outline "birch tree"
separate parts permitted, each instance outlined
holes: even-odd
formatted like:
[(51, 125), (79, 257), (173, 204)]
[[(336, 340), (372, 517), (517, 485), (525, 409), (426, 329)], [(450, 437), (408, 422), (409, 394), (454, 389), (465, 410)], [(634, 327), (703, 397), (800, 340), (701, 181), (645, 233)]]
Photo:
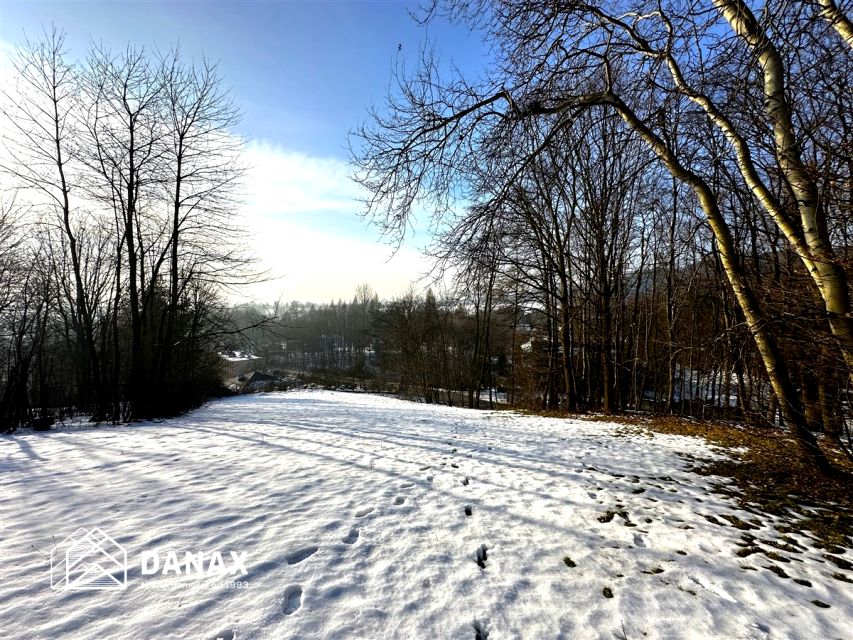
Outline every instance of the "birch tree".
[[(727, 153), (747, 190), (782, 233), (805, 266), (825, 307), (826, 320), (849, 371), (853, 371), (849, 285), (845, 270), (834, 251), (816, 177), (803, 160), (797, 128), (805, 112), (792, 112), (791, 42), (834, 60), (827, 73), (839, 76), (841, 88), (850, 74), (850, 51), (833, 31), (845, 23), (822, 13), (812, 5), (768, 4), (759, 22), (745, 2), (718, 0), (706, 5), (674, 1), (662, 3), (641, 1), (545, 4), (529, 2), (450, 2), (433, 4), (426, 16), (444, 15), (476, 26), (495, 46), (497, 57), (485, 80), (475, 85), (460, 77), (441, 78), (433, 61), (426, 58), (415, 75), (399, 79), (399, 92), (356, 133), (358, 180), (372, 192), (367, 212), (392, 229), (403, 229), (415, 201), (427, 202), (439, 216), (467, 185), (465, 168), (477, 157), (509, 145), (524, 122), (535, 118), (553, 134), (545, 134), (542, 145), (518, 161), (521, 168), (541, 153), (560, 129), (569, 125), (581, 112), (595, 108), (612, 110), (675, 178), (691, 190), (710, 227), (723, 270), (749, 329), (786, 423), (796, 432), (804, 450), (822, 467), (826, 461), (805, 423), (802, 404), (760, 301), (742, 268), (738, 247), (711, 178), (706, 131), (727, 141)], [(832, 121), (838, 102), (847, 113), (851, 106), (848, 94), (803, 101), (812, 121)], [(738, 91), (747, 95), (744, 100), (731, 99)], [(799, 74), (795, 82), (807, 84), (809, 79)], [(674, 119), (691, 104), (686, 117)]]

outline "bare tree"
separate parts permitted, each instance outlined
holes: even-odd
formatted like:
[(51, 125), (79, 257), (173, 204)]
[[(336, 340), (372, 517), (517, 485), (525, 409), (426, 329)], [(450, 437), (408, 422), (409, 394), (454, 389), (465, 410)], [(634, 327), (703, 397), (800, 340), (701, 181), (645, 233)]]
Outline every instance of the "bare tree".
[(174, 349), (174, 335), (184, 288), (195, 279), (209, 278), (223, 280), (223, 272), (231, 271), (228, 277), (237, 280), (245, 276), (246, 260), (234, 252), (233, 238), (241, 234), (229, 220), (235, 206), (235, 190), (243, 173), (238, 157), (243, 142), (232, 133), (241, 115), (222, 82), (215, 65), (205, 60), (200, 67), (184, 63), (176, 49), (162, 62), (165, 120), (165, 183), (171, 210), (167, 246), (169, 257), (169, 289), (165, 320), (157, 351), (155, 371), (158, 379), (167, 378)]
[(106, 401), (95, 334), (95, 317), (97, 302), (88, 292), (82, 255), (87, 238), (79, 237), (85, 228), (80, 201), (73, 205), (72, 190), (80, 178), (80, 167), (73, 161), (77, 146), (79, 97), (76, 70), (65, 61), (65, 34), (54, 27), (39, 41), (29, 41), (19, 48), (14, 63), (17, 82), (14, 96), (4, 91), (6, 105), (1, 112), (8, 127), (5, 137), (5, 160), (0, 168), (14, 178), (36, 206), (46, 208), (61, 231), (63, 252), (57, 259), (71, 262), (71, 286), (65, 295), (69, 308), (68, 319), (76, 337), (81, 364), (78, 379), (78, 390), (84, 395), (78, 400), (88, 405), (88, 392), (92, 389), (98, 414), (102, 413)]
[[(728, 143), (727, 153), (742, 182), (803, 261), (824, 304), (831, 331), (851, 371), (849, 294), (846, 274), (833, 249), (814, 174), (807, 169), (798, 145), (797, 117), (787, 93), (809, 82), (802, 76), (794, 86), (785, 75), (792, 67), (780, 53), (794, 43), (819, 51), (832, 50), (825, 21), (808, 8), (767, 11), (761, 24), (744, 3), (719, 1), (709, 10), (678, 2), (562, 3), (558, 5), (510, 2), (452, 2), (432, 5), (432, 14), (442, 13), (480, 28), (495, 44), (499, 55), (487, 79), (476, 87), (457, 77), (443, 80), (428, 57), (415, 76), (399, 80), (399, 96), (354, 135), (356, 179), (369, 189), (368, 213), (391, 229), (403, 230), (413, 203), (420, 197), (440, 216), (469, 181), (467, 167), (479, 156), (495, 155), (514, 143), (525, 122), (536, 118), (547, 132), (540, 146), (518, 159), (519, 172), (552, 143), (552, 139), (582, 112), (599, 107), (614, 111), (675, 178), (691, 189), (712, 231), (720, 262), (756, 346), (787, 424), (795, 430), (804, 449), (823, 467), (826, 461), (809, 429), (786, 362), (756, 294), (743, 269), (735, 236), (713, 185), (714, 166), (708, 164), (708, 126)], [(748, 97), (745, 103), (726, 99), (733, 93), (731, 65), (761, 80), (740, 88)], [(830, 100), (803, 102), (824, 121), (834, 121)], [(832, 53), (838, 67), (827, 72), (849, 78), (849, 50)], [(679, 120), (669, 117), (691, 103), (700, 109)], [(849, 112), (849, 91), (842, 101)], [(724, 24), (732, 35), (719, 35)]]
[[(68, 64), (63, 33), (53, 29), (39, 42), (29, 42), (18, 51), (14, 90), (3, 93), (3, 146), (0, 167), (24, 197), (31, 236), (14, 256), (38, 256), (39, 264), (29, 270), (14, 324), (16, 336), (34, 331), (45, 339), (27, 342), (36, 348), (26, 375), (38, 382), (29, 392), (50, 403), (53, 372), (68, 367), (76, 397), (53, 394), (99, 420), (135, 418), (174, 413), (202, 399), (218, 378), (218, 358), (209, 356), (227, 333), (228, 310), (219, 298), (225, 288), (251, 277), (251, 262), (240, 243), (241, 233), (232, 220), (243, 170), (239, 157), (243, 142), (234, 130), (240, 115), (212, 64), (185, 62), (176, 50), (158, 58), (131, 47), (118, 54), (96, 47), (82, 64)], [(19, 348), (15, 361), (27, 362)], [(74, 339), (58, 339), (65, 332)]]

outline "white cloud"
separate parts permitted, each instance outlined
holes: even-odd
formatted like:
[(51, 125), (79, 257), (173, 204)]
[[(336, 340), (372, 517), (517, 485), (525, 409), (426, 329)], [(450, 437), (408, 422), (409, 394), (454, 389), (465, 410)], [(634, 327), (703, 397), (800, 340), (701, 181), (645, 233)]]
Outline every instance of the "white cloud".
[[(397, 251), (380, 241), (378, 229), (368, 227), (358, 214), (362, 207), (359, 188), (349, 177), (351, 167), (339, 159), (312, 156), (265, 142), (253, 142), (246, 148), (243, 161), (248, 167), (242, 192), (243, 203), (239, 215), (247, 235), (246, 240), (261, 269), (269, 272), (272, 277), (268, 281), (245, 287), (228, 297), (236, 300), (283, 301), (297, 300), (319, 302), (352, 298), (358, 285), (367, 282), (384, 298), (404, 292), (413, 282), (418, 289), (432, 264), (409, 244)], [(10, 86), (12, 75), (10, 59), (12, 48), (0, 39), (0, 79), (9, 81), (0, 84)]]
[(262, 142), (248, 145), (244, 159), (249, 168), (246, 182), (247, 202), (255, 210), (273, 216), (292, 214), (306, 214), (314, 212), (330, 212), (355, 215), (360, 208), (358, 187), (349, 177), (349, 166), (338, 159), (313, 157)]
[(349, 177), (350, 169), (346, 163), (333, 158), (318, 158), (265, 143), (253, 143), (246, 150), (245, 161), (249, 165), (245, 185), (245, 203), (241, 214), (246, 223), (248, 240), (262, 267), (278, 277), (271, 281), (248, 287), (241, 293), (247, 298), (269, 301), (279, 299), (321, 302), (352, 298), (358, 285), (367, 281), (383, 298), (404, 292), (412, 283), (417, 284), (430, 269), (430, 262), (417, 251), (407, 246), (397, 251), (378, 240), (378, 230), (366, 227), (357, 214), (362, 205), (359, 201), (359, 188)]
[(292, 299), (319, 302), (352, 298), (358, 285), (367, 282), (383, 297), (389, 297), (403, 292), (429, 269), (429, 263), (417, 252), (404, 248), (393, 255), (390, 248), (380, 244), (346, 238), (281, 220), (259, 220), (256, 227), (250, 230), (254, 252), (260, 260), (260, 265), (281, 276), (272, 281), (250, 286), (243, 291), (244, 298), (267, 301)]

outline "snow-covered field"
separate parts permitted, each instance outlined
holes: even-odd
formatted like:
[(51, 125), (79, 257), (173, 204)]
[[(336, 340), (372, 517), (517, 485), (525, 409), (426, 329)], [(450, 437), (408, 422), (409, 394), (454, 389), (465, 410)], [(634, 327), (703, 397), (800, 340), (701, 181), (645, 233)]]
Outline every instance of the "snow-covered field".
[[(486, 412), (415, 404), (374, 396), (320, 391), (255, 395), (208, 403), (204, 408), (175, 421), (118, 427), (85, 427), (0, 438), (0, 627), (3, 638), (851, 639), (853, 592), (849, 584), (831, 577), (837, 570), (806, 537), (792, 534), (786, 551), (758, 545), (779, 555), (775, 561), (762, 552), (740, 557), (743, 531), (728, 525), (722, 516), (753, 517), (710, 489), (712, 481), (687, 470), (691, 463), (676, 452), (714, 457), (705, 443), (681, 436), (654, 435), (613, 424), (524, 417), (509, 412)], [(98, 527), (127, 553), (126, 589), (80, 590), (66, 587), (64, 570), (70, 566), (72, 586), (83, 586), (92, 572), (107, 569), (102, 586), (117, 586), (109, 563), (123, 558), (101, 536), (85, 562), (100, 553), (101, 564), (89, 564), (80, 582), (73, 583), (80, 546), (67, 557), (65, 537)], [(778, 540), (771, 517), (749, 532), (758, 540)], [(215, 551), (222, 555), (226, 575), (205, 575)], [(202, 573), (184, 565), (184, 553), (203, 553)], [(54, 551), (54, 589), (51, 588), (51, 553)]]

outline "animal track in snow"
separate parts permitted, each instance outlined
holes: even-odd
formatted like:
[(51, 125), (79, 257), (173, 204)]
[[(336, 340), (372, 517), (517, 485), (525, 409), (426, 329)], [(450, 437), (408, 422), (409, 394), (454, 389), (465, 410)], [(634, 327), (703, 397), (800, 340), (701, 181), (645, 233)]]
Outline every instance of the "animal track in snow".
[(319, 547), (315, 546), (311, 546), (299, 550), (287, 556), (286, 561), (291, 565), (300, 563), (318, 551)]
[(342, 540), (345, 544), (354, 544), (357, 540), (359, 536), (359, 530), (356, 528), (351, 528), (349, 532)]
[(481, 569), (485, 569), (486, 565), (487, 557), (487, 548), (485, 544), (482, 544), (476, 551), (475, 560), (478, 565)]
[(282, 610), (285, 615), (290, 615), (296, 612), (301, 607), (302, 589), (299, 585), (288, 586), (283, 595)]
[(367, 515), (373, 511), (373, 507), (366, 507), (356, 511), (354, 515), (355, 515), (356, 518), (361, 518)]
[(633, 539), (635, 546), (642, 547), (646, 547), (646, 544), (644, 539), (641, 535), (637, 534), (633, 535)]
[(487, 640), (489, 634), (487, 630), (485, 625), (478, 620), (476, 618), (473, 623), (473, 627), (475, 631), (475, 640)]
[(400, 505), (404, 504), (405, 500), (405, 497), (401, 496), (397, 496), (395, 499), (394, 504), (396, 505)]

